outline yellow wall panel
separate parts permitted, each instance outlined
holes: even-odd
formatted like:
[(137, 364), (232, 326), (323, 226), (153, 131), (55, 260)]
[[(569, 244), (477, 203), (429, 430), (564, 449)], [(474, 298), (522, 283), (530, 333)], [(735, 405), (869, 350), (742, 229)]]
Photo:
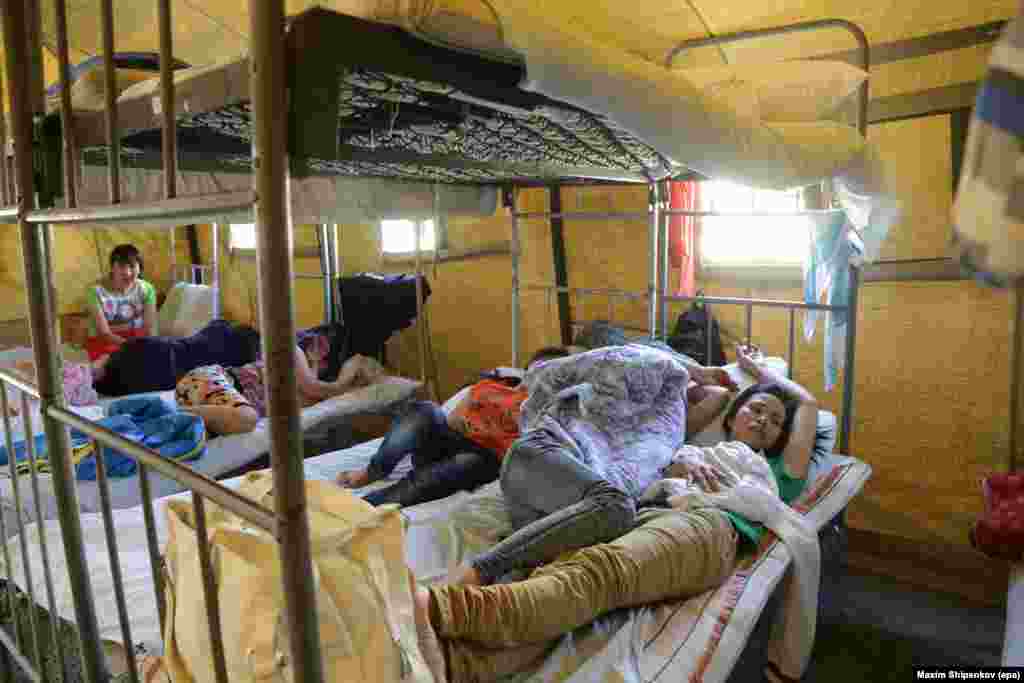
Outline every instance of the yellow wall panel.
[(869, 139), (877, 144), (892, 191), (904, 204), (900, 221), (893, 226), (880, 252), (880, 260), (939, 258), (947, 256), (951, 234), (949, 217), (952, 200), (952, 181), (951, 140), (949, 116), (943, 115), (874, 125), (869, 128)]
[[(116, 228), (77, 228), (57, 225), (53, 227), (52, 260), (59, 314), (82, 313), (86, 288), (97, 281), (109, 272), (109, 254), (113, 247), (122, 243), (134, 243), (142, 252), (145, 263), (144, 277), (154, 283), (159, 293), (165, 294), (171, 282), (170, 232), (165, 229), (133, 229), (129, 226)], [(15, 225), (5, 225), (0, 228), (0, 297), (12, 304), (0, 310), (0, 320), (9, 321), (26, 317), (24, 280), (19, 231)], [(178, 264), (187, 262), (188, 252), (183, 230), (178, 228)]]

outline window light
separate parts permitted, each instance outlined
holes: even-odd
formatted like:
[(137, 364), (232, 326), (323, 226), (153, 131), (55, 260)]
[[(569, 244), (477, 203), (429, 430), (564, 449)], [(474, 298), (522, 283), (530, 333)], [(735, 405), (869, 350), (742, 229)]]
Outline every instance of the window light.
[[(700, 245), (702, 262), (709, 266), (797, 266), (802, 264), (807, 253), (811, 223), (809, 217), (792, 215), (803, 208), (800, 190), (782, 191), (761, 190), (723, 181), (707, 181), (701, 187), (702, 210), (729, 213), (747, 213), (758, 212), (758, 216), (706, 216), (701, 218)], [(775, 212), (783, 214), (777, 217), (763, 215)]]
[[(383, 253), (398, 254), (411, 253), (415, 251), (415, 241), (416, 223), (411, 220), (381, 220), (381, 240)], [(433, 220), (428, 219), (421, 222), (422, 227), (420, 249), (425, 252), (432, 251), (436, 248), (436, 237)]]
[(232, 250), (256, 250), (256, 232), (254, 223), (247, 223), (245, 224), (231, 224), (229, 232), (230, 240), (230, 246)]

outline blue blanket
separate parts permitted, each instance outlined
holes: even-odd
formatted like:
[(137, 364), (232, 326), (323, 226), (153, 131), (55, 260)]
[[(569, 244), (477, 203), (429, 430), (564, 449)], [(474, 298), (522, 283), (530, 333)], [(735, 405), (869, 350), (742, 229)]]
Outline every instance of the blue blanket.
[[(157, 397), (137, 397), (119, 400), (108, 407), (108, 417), (98, 420), (98, 424), (142, 445), (157, 451), (165, 458), (178, 461), (188, 461), (200, 458), (206, 452), (206, 436), (205, 425), (200, 417), (177, 411)], [(98, 477), (94, 448), (86, 435), (73, 428), (70, 432), (76, 478), (85, 481), (94, 481)], [(127, 477), (135, 474), (138, 468), (135, 460), (112, 448), (104, 446), (100, 448), (109, 477)], [(45, 436), (41, 434), (34, 438), (37, 467), (45, 472), (49, 469)], [(21, 472), (28, 466), (25, 441), (14, 443), (15, 460)], [(0, 448), (0, 466), (8, 463), (7, 448)]]

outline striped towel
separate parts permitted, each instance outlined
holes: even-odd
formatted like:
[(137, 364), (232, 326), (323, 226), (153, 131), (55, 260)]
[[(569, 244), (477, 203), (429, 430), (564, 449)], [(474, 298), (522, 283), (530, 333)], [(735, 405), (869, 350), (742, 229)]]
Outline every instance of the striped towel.
[(1024, 22), (1019, 17), (1009, 23), (992, 51), (988, 70), (978, 92), (971, 120), (957, 196), (953, 207), (954, 243), (959, 247), (961, 265), (985, 282), (1003, 286), (1024, 276)]

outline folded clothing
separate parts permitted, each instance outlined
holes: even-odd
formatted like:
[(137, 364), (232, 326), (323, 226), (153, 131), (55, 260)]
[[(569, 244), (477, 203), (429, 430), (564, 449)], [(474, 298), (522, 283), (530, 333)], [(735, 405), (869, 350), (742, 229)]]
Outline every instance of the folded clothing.
[[(178, 461), (188, 461), (200, 458), (206, 452), (206, 432), (203, 420), (196, 415), (180, 412), (157, 397), (137, 397), (120, 400), (110, 405), (107, 416), (96, 423), (113, 431), (125, 438), (157, 451), (165, 458)], [(72, 460), (77, 480), (94, 481), (98, 477), (94, 445), (88, 436), (73, 428), (70, 432), (72, 451)], [(100, 450), (109, 477), (126, 477), (137, 473), (137, 461), (113, 448), (104, 445)], [(46, 472), (50, 469), (46, 439), (44, 433), (34, 437), (34, 448), (37, 470)], [(25, 473), (31, 465), (28, 460), (25, 441), (17, 441), (13, 447), (18, 473)], [(0, 447), (0, 465), (8, 464), (9, 458), (6, 448)]]

